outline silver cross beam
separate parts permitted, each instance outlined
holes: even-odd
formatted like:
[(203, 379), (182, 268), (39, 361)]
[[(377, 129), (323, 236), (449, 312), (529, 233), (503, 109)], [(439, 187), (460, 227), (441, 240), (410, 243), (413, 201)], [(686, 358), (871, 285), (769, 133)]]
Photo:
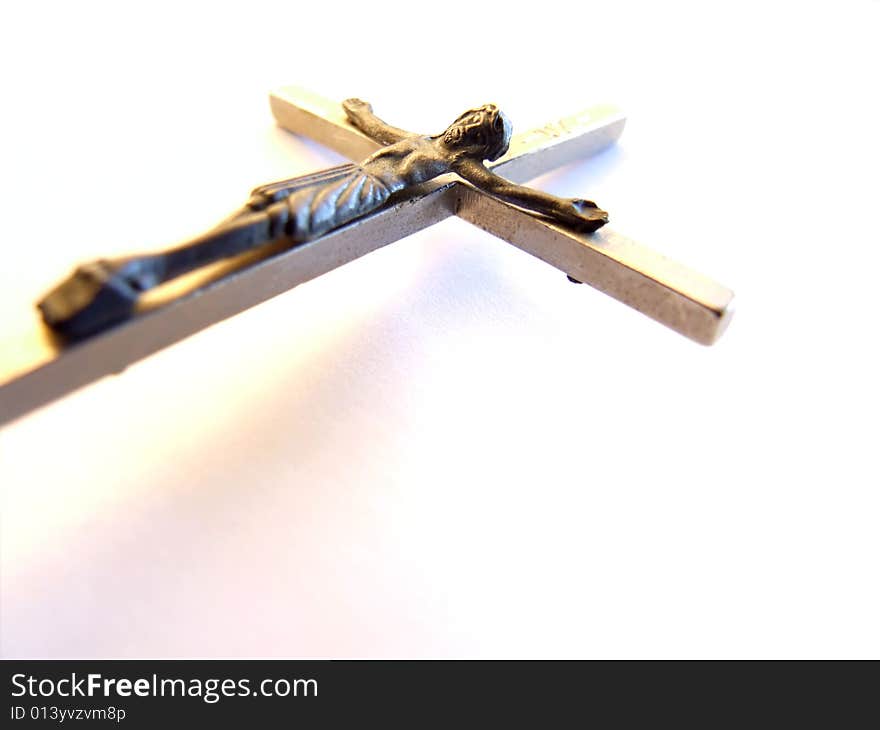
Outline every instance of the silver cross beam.
[[(455, 214), (562, 270), (574, 280), (586, 282), (701, 344), (712, 344), (722, 333), (731, 317), (733, 292), (605, 227), (590, 235), (574, 233), (486, 195), (454, 175), (446, 175), (419, 186), (411, 198), (378, 211), (312, 241), (223, 273), (205, 286), (143, 312), (113, 328), (73, 344), (61, 345), (43, 330), (18, 342), (4, 342), (0, 370), (0, 425), (106, 375), (120, 372), (128, 365), (220, 321), (379, 248)], [(524, 182), (574, 160), (591, 155), (615, 141), (623, 130), (625, 118), (613, 108), (596, 107), (513, 138), (508, 152), (490, 167), (513, 182)], [(270, 95), (273, 114), (282, 128), (310, 138), (356, 161), (366, 157), (381, 146), (348, 123), (342, 106), (296, 87), (286, 87)]]

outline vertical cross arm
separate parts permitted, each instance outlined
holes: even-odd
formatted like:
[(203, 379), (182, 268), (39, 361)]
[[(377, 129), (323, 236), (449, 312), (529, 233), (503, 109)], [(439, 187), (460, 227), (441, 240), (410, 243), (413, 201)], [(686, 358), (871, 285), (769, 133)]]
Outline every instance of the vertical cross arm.
[[(613, 143), (622, 134), (626, 117), (616, 108), (605, 105), (592, 107), (534, 130), (514, 135), (507, 153), (490, 166), (493, 170), (516, 182), (523, 182), (548, 172), (562, 165), (593, 154)], [(349, 123), (340, 103), (328, 100), (298, 86), (286, 86), (270, 94), (270, 108), (279, 125), (289, 131), (317, 141), (354, 161), (361, 161), (380, 146)]]
[[(127, 366), (198, 331), (372, 251), (455, 214), (455, 191), (461, 187), (452, 174), (419, 186), (412, 198), (378, 211), (310, 243), (279, 252), (271, 258), (242, 267), (204, 287), (183, 295), (81, 342), (63, 347), (49, 336), (34, 310), (31, 330), (6, 334), (0, 342), (0, 425), (103, 376), (121, 371)], [(351, 158), (359, 161), (379, 146), (348, 123), (340, 105), (300, 89), (287, 89), (272, 95), (272, 110), (282, 127), (304, 134)], [(614, 140), (622, 128), (622, 119), (610, 113), (593, 121), (583, 117), (532, 135), (518, 137), (501, 164), (520, 164), (520, 174), (540, 174), (550, 169), (548, 157), (535, 153), (541, 149), (567, 155), (578, 149), (587, 152)]]

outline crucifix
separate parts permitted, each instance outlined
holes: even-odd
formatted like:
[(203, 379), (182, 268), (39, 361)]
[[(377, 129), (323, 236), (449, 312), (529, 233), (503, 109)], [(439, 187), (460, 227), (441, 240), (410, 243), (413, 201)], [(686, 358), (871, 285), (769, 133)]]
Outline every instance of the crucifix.
[[(464, 112), (439, 136), (418, 135), (384, 123), (363, 100), (349, 99), (340, 106), (295, 87), (285, 87), (270, 96), (272, 112), (283, 129), (312, 138), (360, 164), (349, 164), (255, 188), (245, 205), (209, 232), (173, 249), (82, 265), (38, 302), (44, 321), (55, 332), (0, 377), (0, 424), (100, 377), (123, 370), (125, 366), (216, 322), (454, 214), (561, 269), (574, 283), (586, 282), (701, 344), (712, 344), (731, 319), (733, 294), (728, 289), (607, 229), (608, 214), (590, 200), (561, 198), (517, 184), (609, 145), (621, 134), (625, 119), (608, 107), (596, 107), (516, 137), (506, 116), (492, 104)], [(150, 303), (147, 291), (193, 273), (205, 272), (187, 292), (165, 301)]]

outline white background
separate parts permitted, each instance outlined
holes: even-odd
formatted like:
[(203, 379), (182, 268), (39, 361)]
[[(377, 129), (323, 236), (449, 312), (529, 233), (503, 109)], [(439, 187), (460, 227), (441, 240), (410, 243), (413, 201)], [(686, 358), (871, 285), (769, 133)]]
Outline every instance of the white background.
[(469, 106), (496, 101), (521, 132), (600, 101), (620, 103), (631, 120), (617, 148), (535, 182), (556, 194), (593, 198), (611, 212), (614, 228), (729, 285), (738, 294), (737, 316), (719, 345), (703, 348), (461, 221), (449, 220), (268, 302), (0, 430), (2, 504), (2, 651), (4, 656), (873, 657), (880, 655), (877, 332), (880, 7), (877, 2), (597, 3), (294, 3), (277, 4), (8, 4), (0, 17), (3, 266), (0, 270), (0, 328), (31, 327), (35, 298), (80, 260), (170, 244), (205, 228), (239, 205), (253, 185), (334, 164), (340, 159), (275, 128), (265, 99), (270, 88), (296, 82), (332, 98), (361, 96), (397, 125), (435, 133)]

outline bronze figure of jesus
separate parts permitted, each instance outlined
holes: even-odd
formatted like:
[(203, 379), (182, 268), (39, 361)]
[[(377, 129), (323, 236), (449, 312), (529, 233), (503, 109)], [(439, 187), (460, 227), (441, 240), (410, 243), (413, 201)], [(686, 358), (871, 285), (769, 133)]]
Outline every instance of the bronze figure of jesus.
[(491, 172), (483, 162), (497, 160), (507, 152), (512, 131), (508, 118), (494, 105), (487, 105), (462, 113), (443, 133), (433, 136), (418, 135), (390, 126), (374, 115), (369, 103), (350, 98), (343, 105), (350, 123), (384, 146), (358, 165), (349, 164), (255, 188), (246, 206), (214, 229), (182, 245), (161, 252), (110, 260), (104, 259), (81, 266), (38, 303), (45, 322), (57, 332), (75, 338), (90, 335), (132, 316), (140, 293), (207, 265), (280, 241), (288, 241), (293, 246), (310, 241), (400, 199), (419, 184), (452, 171), (490, 196), (581, 232), (593, 232), (608, 222), (608, 215), (588, 200), (564, 199), (513, 183)]

